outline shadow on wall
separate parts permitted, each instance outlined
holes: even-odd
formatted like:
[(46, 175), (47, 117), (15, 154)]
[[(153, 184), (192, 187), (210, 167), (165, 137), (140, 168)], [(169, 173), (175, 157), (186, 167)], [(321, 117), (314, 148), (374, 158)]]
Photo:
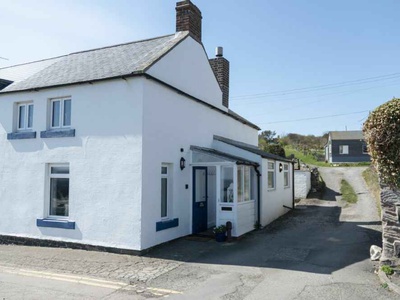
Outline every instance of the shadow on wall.
[(79, 228), (79, 226), (75, 225), (76, 226), (74, 230), (70, 230), (57, 228), (39, 227), (38, 228), (42, 235), (45, 240), (47, 238), (45, 237), (65, 238), (71, 239), (79, 241), (83, 239), (83, 236), (81, 231)]
[(45, 148), (45, 146), (49, 149), (63, 148), (76, 147), (82, 147), (83, 143), (81, 138), (61, 138), (41, 139), (36, 138), (36, 139), (12, 140), (9, 141), (15, 151), (21, 153), (32, 153), (36, 152), (41, 151)]
[(369, 248), (371, 244), (381, 245), (381, 231), (365, 227), (369, 225), (379, 225), (381, 222), (340, 222), (341, 207), (299, 206), (296, 210), (291, 212), (272, 223), (263, 230), (250, 233), (238, 241), (231, 244), (219, 243), (204, 239), (183, 238), (152, 249), (146, 256), (150, 257), (207, 264), (217, 264), (291, 270), (314, 273), (328, 274), (369, 258)]

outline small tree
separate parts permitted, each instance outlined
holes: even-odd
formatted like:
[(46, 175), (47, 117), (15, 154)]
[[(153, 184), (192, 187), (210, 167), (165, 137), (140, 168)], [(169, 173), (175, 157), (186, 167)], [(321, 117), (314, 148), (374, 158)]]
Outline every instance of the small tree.
[(368, 150), (374, 164), (380, 176), (381, 181), (393, 188), (400, 188), (400, 99), (394, 97), (392, 100), (378, 107), (370, 114), (363, 127), (365, 138), (368, 145)]

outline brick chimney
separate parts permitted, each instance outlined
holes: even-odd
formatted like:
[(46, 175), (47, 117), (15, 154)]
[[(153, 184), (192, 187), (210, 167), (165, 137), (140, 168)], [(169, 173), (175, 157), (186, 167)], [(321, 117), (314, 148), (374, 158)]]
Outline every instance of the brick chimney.
[(202, 43), (202, 15), (200, 10), (189, 0), (184, 0), (186, 1), (181, 1), (177, 2), (176, 7), (176, 32), (185, 31), (189, 31), (192, 38), (193, 38), (200, 43)]
[(230, 68), (229, 61), (223, 57), (223, 48), (221, 47), (217, 47), (216, 50), (216, 58), (210, 59), (209, 61), (213, 71), (219, 84), (223, 94), (222, 97), (222, 103), (225, 107), (229, 108), (229, 70)]

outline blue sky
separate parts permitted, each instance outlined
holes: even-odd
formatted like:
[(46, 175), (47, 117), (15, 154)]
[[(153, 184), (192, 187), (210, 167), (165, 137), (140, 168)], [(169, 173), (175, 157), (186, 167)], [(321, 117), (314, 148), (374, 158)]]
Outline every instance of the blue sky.
[[(193, 0), (203, 13), (203, 43), (210, 57), (214, 57), (214, 47), (223, 45), (225, 57), (231, 62), (231, 98), (230, 107), (264, 129), (271, 129), (279, 134), (296, 133), (318, 135), (331, 130), (359, 130), (369, 111), (399, 94), (400, 78), (400, 51), (398, 11), (400, 11), (400, 0), (367, 1), (363, 0), (337, 0), (333, 1), (307, 0), (250, 0), (246, 1), (230, 0)], [(70, 0), (10, 1), (0, 0), (0, 26), (2, 33), (0, 44), (0, 56), (10, 60), (0, 60), (0, 67), (61, 55), (77, 51), (169, 34), (175, 31), (175, 0)]]

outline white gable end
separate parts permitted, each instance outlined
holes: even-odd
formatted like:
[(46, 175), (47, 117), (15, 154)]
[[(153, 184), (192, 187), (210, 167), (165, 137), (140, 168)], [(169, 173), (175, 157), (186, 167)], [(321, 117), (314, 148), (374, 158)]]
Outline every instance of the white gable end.
[(190, 95), (200, 99), (226, 111), (228, 109), (222, 105), (222, 92), (209, 63), (208, 58), (201, 44), (197, 42), (190, 37), (188, 37), (178, 45), (164, 57), (147, 71), (148, 74), (157, 78), (185, 92)]

